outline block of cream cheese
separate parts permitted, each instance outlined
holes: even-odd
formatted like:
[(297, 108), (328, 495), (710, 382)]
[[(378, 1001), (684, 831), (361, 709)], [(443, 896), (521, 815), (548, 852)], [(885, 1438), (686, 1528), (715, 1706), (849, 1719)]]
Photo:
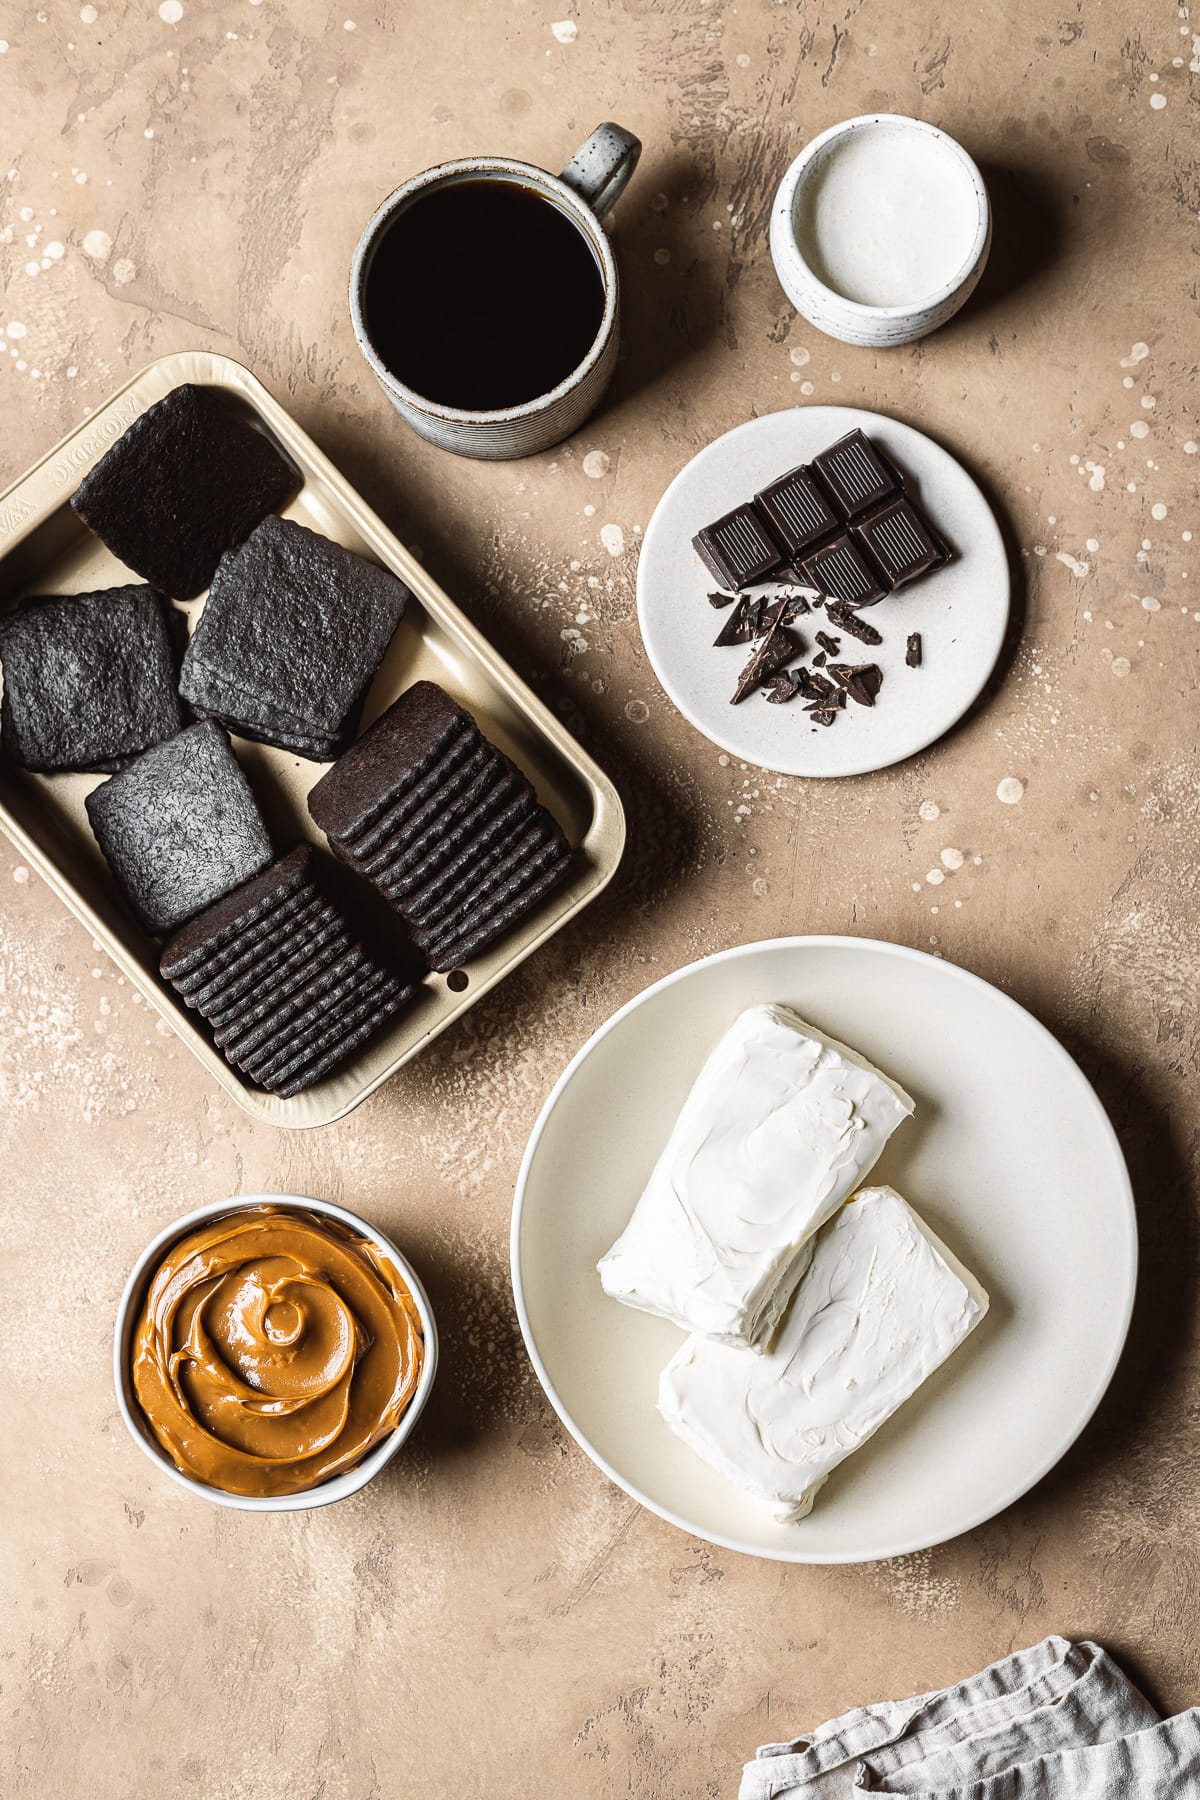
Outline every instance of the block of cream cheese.
[(914, 1110), (914, 1103), (898, 1086), (846, 1047), (824, 1036), (783, 1005), (760, 1005), (743, 1012), (712, 1051), (690, 1093), (627, 1228), (598, 1265), (604, 1291), (625, 1304), (667, 1317), (687, 1330), (736, 1345), (760, 1347), (768, 1340), (805, 1266), (805, 1248), (812, 1235), (869, 1173), (897, 1125)]
[(818, 1235), (806, 1270), (771, 1350), (760, 1356), (692, 1336), (660, 1375), (658, 1410), (675, 1433), (723, 1475), (766, 1505), (785, 1523), (803, 1518), (829, 1474), (875, 1432), (974, 1329), (988, 1308), (988, 1295), (896, 1191), (888, 1187), (865, 1188), (839, 1210)]

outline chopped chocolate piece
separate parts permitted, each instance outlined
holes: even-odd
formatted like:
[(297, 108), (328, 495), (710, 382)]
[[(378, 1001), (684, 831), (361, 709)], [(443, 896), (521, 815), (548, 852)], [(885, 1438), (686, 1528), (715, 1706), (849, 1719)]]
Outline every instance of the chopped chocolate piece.
[(882, 672), (876, 664), (851, 666), (837, 664), (829, 666), (829, 673), (842, 689), (860, 705), (873, 706), (883, 680)]
[(793, 632), (781, 624), (775, 624), (757, 646), (749, 662), (743, 670), (731, 699), (731, 704), (738, 704), (755, 688), (762, 685), (786, 663), (799, 653), (800, 645)]
[(264, 869), (271, 860), (270, 842), (253, 796), (222, 729), (207, 720), (144, 752), (130, 766), (86, 795), (85, 805), (92, 828), (115, 878), (144, 928), (153, 933), (168, 932)]
[(3, 663), (3, 697), (0, 706), (0, 747), (8, 759), (30, 770), (114, 770), (132, 756), (180, 732), (187, 720), (176, 689), (185, 631), (183, 617), (149, 586), (130, 585), (76, 595), (40, 597), (24, 602), (0, 622), (0, 659)]
[(693, 540), (693, 547), (722, 585), (739, 591), (768, 577), (783, 561), (783, 554), (766, 524), (751, 504), (745, 504), (735, 509), (699, 532)]
[(831, 602), (827, 608), (827, 617), (842, 631), (871, 646), (877, 646), (883, 642), (882, 635), (869, 623), (861, 619), (853, 607), (844, 601)]
[(812, 460), (811, 470), (844, 518), (853, 521), (896, 492), (898, 484), (890, 463), (883, 458), (863, 431), (855, 429)]
[(801, 597), (782, 596), (768, 607), (764, 617), (768, 624), (781, 623), (789, 626), (797, 619), (811, 610), (807, 601)]
[(120, 561), (162, 592), (183, 601), (208, 586), (222, 553), (242, 542), (251, 530), (298, 486), (297, 476), (266, 435), (251, 426), (224, 395), (212, 387), (184, 383), (135, 419), (82, 481), (71, 501), (74, 510)]
[(852, 534), (881, 572), (890, 588), (897, 589), (941, 566), (948, 558), (948, 551), (916, 504), (906, 496), (900, 495), (888, 501), (859, 520), (852, 528)]
[(812, 658), (813, 666), (819, 668), (824, 666), (827, 660), (827, 651), (821, 650)]
[(922, 664), (922, 640), (921, 633), (915, 632), (908, 635), (905, 660), (907, 665), (911, 668), (919, 668)]
[(710, 605), (715, 610), (722, 609), (732, 604), (737, 597), (736, 593), (718, 592), (709, 592), (707, 597)]
[(844, 601), (856, 606), (871, 605), (883, 598), (886, 590), (869, 559), (847, 533), (822, 547), (805, 561), (804, 570), (808, 583), (818, 589), (831, 600)]
[(805, 709), (807, 715), (816, 723), (826, 727), (831, 726), (838, 720), (839, 710), (834, 707), (809, 707)]
[(800, 692), (806, 701), (819, 703), (830, 700), (836, 691), (833, 685), (824, 675), (800, 667), (795, 673)]
[(771, 678), (768, 684), (767, 699), (770, 704), (784, 704), (793, 700), (801, 691), (798, 671), (782, 671)]
[(777, 479), (754, 496), (755, 506), (768, 523), (789, 556), (795, 556), (808, 551), (823, 538), (837, 533), (842, 522), (838, 514), (834, 512), (823, 489), (805, 466), (800, 466)]
[(840, 640), (824, 631), (819, 631), (815, 634), (816, 641), (828, 655), (835, 656), (840, 652)]
[(767, 603), (761, 598), (742, 596), (734, 610), (727, 618), (714, 642), (714, 647), (725, 647), (749, 644), (762, 633), (762, 622)]

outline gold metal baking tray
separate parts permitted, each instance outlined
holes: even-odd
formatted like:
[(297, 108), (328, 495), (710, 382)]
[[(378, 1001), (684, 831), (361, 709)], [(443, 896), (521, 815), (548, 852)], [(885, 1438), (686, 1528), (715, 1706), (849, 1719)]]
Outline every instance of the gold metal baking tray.
[[(278, 1127), (315, 1127), (348, 1113), (600, 893), (615, 872), (625, 840), (624, 815), (614, 786), (257, 380), (237, 362), (219, 355), (191, 351), (156, 360), (0, 497), (0, 608), (31, 594), (86, 591), (135, 579), (75, 515), (68, 502), (82, 477), (135, 418), (184, 381), (217, 386), (271, 435), (299, 468), (304, 482), (284, 513), (395, 572), (415, 595), (373, 684), (363, 716), (367, 724), (417, 679), (435, 679), (475, 715), (483, 731), (525, 771), (575, 849), (573, 878), (490, 950), (453, 977), (428, 974), (416, 998), (363, 1051), (311, 1090), (284, 1101), (245, 1082), (215, 1050), (197, 1016), (187, 1010), (157, 974), (158, 944), (140, 930), (122, 901), (88, 825), (83, 799), (100, 778), (90, 775), (39, 776), (0, 766), (0, 826), (31, 865), (84, 924), (210, 1074), (250, 1114)], [(236, 745), (279, 851), (302, 837), (325, 843), (308, 816), (305, 799), (323, 766), (240, 738)], [(380, 903), (375, 918), (403, 942), (401, 921)], [(377, 901), (365, 882), (355, 882), (356, 901), (370, 911)], [(192, 627), (204, 603), (201, 597), (184, 608)]]

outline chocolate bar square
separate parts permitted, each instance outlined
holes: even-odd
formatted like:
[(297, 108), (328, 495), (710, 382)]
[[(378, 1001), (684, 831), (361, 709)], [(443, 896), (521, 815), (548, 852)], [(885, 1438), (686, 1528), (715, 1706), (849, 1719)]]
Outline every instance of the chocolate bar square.
[(778, 568), (784, 557), (770, 530), (751, 504), (745, 504), (736, 508), (699, 532), (693, 540), (694, 548), (711, 571), (724, 586), (738, 590), (763, 580)]
[(838, 510), (847, 520), (854, 521), (896, 493), (899, 485), (893, 469), (861, 429), (856, 429), (814, 458), (810, 467)]
[(791, 557), (808, 551), (823, 538), (835, 534), (842, 524), (839, 516), (833, 511), (825, 494), (806, 466), (799, 466), (776, 480), (755, 495), (754, 504)]
[(847, 533), (837, 538), (806, 559), (803, 565), (805, 581), (831, 599), (847, 602), (854, 607), (872, 605), (882, 599), (887, 591), (870, 561)]
[(912, 500), (901, 494), (865, 516), (852, 527), (852, 535), (867, 552), (892, 589), (899, 588), (939, 567), (949, 557), (945, 547), (935, 534), (924, 515)]

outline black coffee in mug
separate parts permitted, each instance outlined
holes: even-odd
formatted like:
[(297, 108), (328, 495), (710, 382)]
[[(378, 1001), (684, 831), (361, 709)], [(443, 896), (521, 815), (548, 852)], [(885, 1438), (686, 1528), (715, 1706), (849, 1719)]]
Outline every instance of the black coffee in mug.
[(474, 178), (436, 186), (399, 211), (376, 246), (365, 283), (364, 311), (367, 330), (380, 358), (399, 381), (434, 404), (475, 412), (507, 410), (550, 393), (583, 362), (599, 333), (606, 305), (602, 273), (587, 237), (566, 212), (534, 189), (507, 178)]

